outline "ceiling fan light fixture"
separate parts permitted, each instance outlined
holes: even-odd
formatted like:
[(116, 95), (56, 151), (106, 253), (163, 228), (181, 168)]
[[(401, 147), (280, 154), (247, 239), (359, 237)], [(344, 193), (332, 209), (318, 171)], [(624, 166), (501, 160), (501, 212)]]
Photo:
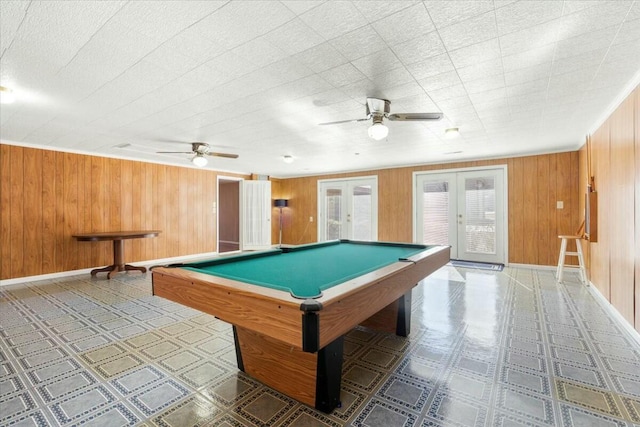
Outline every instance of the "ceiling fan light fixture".
[(458, 137), (460, 133), (458, 127), (452, 127), (454, 128), (449, 128), (445, 130), (445, 138), (450, 139), (452, 139)]
[(373, 139), (378, 141), (383, 139), (387, 137), (389, 132), (389, 128), (380, 122), (374, 122), (374, 124), (368, 128), (368, 133), (369, 137)]
[(10, 104), (14, 102), (15, 102), (15, 96), (12, 90), (6, 87), (2, 86), (0, 86), (0, 103), (3, 104)]
[(191, 160), (194, 165), (198, 167), (203, 167), (207, 165), (208, 161), (204, 156), (202, 153), (197, 153)]
[(284, 155), (283, 157), (283, 161), (288, 164), (292, 163), (294, 160), (292, 156), (288, 155)]

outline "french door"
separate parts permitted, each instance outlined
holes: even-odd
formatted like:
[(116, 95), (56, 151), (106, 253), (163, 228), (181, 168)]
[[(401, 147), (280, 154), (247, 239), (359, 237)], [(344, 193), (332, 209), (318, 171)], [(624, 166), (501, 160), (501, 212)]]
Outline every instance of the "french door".
[(318, 200), (318, 241), (342, 239), (364, 240), (369, 241), (377, 239), (377, 177), (365, 177), (356, 179), (320, 180), (318, 184), (319, 195)]
[(415, 240), (421, 243), (447, 245), (451, 245), (451, 258), (470, 261), (498, 263), (506, 263), (506, 223), (505, 167), (498, 168), (438, 173), (415, 173)]

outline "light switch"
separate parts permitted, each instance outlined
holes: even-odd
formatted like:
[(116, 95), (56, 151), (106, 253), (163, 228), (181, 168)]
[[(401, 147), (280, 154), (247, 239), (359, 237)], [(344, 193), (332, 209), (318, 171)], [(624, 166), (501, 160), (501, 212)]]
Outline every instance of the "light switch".
[(557, 209), (563, 209), (563, 201), (557, 201)]

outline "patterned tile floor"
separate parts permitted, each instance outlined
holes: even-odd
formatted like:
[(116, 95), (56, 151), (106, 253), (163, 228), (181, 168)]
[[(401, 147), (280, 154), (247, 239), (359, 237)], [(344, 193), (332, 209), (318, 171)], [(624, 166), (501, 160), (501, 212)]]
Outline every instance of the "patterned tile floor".
[(341, 408), (327, 416), (272, 390), (237, 371), (230, 326), (210, 316), (151, 295), (150, 275), (124, 274), (110, 281), (81, 276), (0, 287), (0, 426), (92, 425), (105, 426), (137, 425), (156, 426), (343, 426), (640, 426), (640, 343), (569, 273), (565, 285), (556, 285), (551, 271), (506, 268), (502, 273), (444, 266), (414, 290), (411, 336), (406, 339), (357, 328), (346, 336)]

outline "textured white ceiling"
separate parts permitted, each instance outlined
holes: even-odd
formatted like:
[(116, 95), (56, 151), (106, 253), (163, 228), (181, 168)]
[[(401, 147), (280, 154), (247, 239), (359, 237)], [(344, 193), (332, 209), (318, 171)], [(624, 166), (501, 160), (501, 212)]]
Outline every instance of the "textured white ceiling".
[[(154, 152), (189, 149), (190, 141), (207, 141), (215, 150), (240, 154), (237, 160), (210, 157), (208, 168), (285, 177), (329, 172), (571, 150), (579, 147), (592, 127), (637, 76), (640, 69), (640, 2), (634, 1), (164, 1), (0, 1), (0, 84), (14, 89), (18, 101), (0, 106), (0, 139), (5, 142), (189, 166), (189, 155), (161, 155)], [(321, 126), (317, 123), (365, 117), (366, 96), (390, 99), (392, 112), (444, 112), (441, 122), (386, 122), (390, 129), (388, 139), (375, 142), (367, 137), (368, 122)], [(456, 140), (444, 139), (444, 128), (459, 126), (462, 135)], [(296, 161), (285, 165), (283, 155), (292, 155)]]

